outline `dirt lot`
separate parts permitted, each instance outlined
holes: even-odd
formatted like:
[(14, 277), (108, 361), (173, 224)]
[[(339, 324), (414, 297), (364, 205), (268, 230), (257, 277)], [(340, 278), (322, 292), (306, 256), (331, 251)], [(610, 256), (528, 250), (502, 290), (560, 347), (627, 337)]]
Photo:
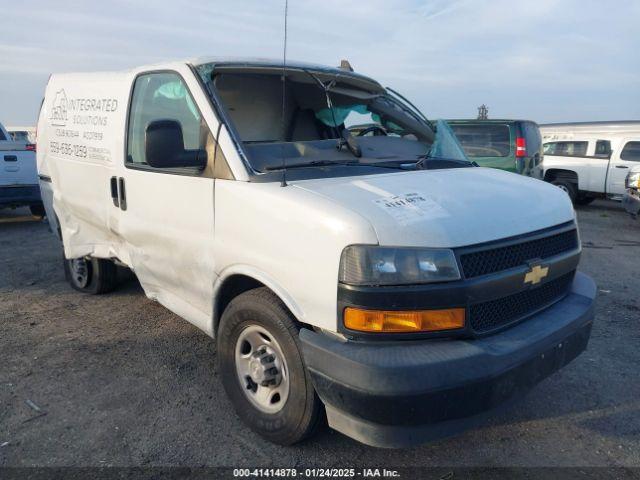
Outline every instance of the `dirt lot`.
[(264, 442), (239, 422), (217, 379), (214, 342), (193, 327), (145, 297), (135, 280), (128, 280), (117, 292), (104, 296), (83, 296), (66, 285), (61, 264), (61, 248), (45, 224), (26, 217), (26, 211), (0, 211), (0, 466), (210, 465), (215, 466), (346, 466), (350, 465), (407, 466), (640, 466), (640, 221), (634, 222), (614, 203), (601, 201), (578, 211), (584, 250), (581, 268), (596, 279), (599, 289), (597, 317), (588, 351), (559, 373), (546, 380), (513, 408), (497, 415), (483, 427), (453, 438), (406, 451), (380, 450), (366, 447), (328, 429), (304, 445), (283, 448)]

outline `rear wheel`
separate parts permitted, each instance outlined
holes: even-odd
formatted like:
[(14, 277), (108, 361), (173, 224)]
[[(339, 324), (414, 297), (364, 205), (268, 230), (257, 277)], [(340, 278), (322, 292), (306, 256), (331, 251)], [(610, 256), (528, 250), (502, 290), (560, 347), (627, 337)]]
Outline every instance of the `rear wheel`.
[(223, 385), (239, 416), (253, 430), (270, 441), (282, 445), (289, 445), (300, 441), (312, 434), (318, 423), (321, 405), (313, 387), (302, 356), (298, 339), (298, 330), (292, 316), (282, 302), (265, 287), (243, 293), (235, 298), (224, 311), (218, 332), (217, 349), (218, 365)]
[(39, 204), (35, 205), (31, 205), (29, 208), (32, 215), (36, 217), (44, 218), (46, 214), (44, 206), (45, 205)]
[(113, 262), (109, 260), (85, 257), (70, 259), (64, 259), (65, 278), (74, 289), (84, 293), (95, 294), (107, 293), (113, 291), (117, 285), (117, 267)]
[(577, 196), (577, 188), (574, 182), (565, 179), (559, 178), (552, 181), (551, 183), (566, 192), (569, 197), (571, 201), (575, 203)]
[(592, 203), (596, 198), (591, 196), (579, 195), (575, 201), (576, 205), (588, 205)]

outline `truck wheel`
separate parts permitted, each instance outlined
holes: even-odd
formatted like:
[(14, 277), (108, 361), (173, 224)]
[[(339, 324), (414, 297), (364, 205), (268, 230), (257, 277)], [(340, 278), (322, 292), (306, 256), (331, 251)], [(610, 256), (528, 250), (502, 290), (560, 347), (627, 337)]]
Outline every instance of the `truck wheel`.
[(576, 186), (573, 182), (560, 178), (552, 181), (551, 183), (566, 192), (569, 197), (574, 204), (577, 197), (577, 190)]
[(45, 205), (39, 204), (37, 205), (31, 205), (29, 208), (32, 215), (36, 217), (43, 218), (45, 217), (46, 213), (44, 206)]
[(588, 205), (592, 203), (592, 202), (597, 198), (589, 196), (579, 195), (578, 196), (574, 202), (578, 205)]
[(117, 285), (117, 267), (111, 260), (83, 257), (71, 259), (63, 259), (64, 265), (65, 277), (71, 286), (76, 290), (90, 294), (101, 294), (113, 291)]
[(321, 404), (315, 392), (301, 353), (298, 337), (299, 332), (290, 313), (283, 303), (266, 288), (258, 288), (244, 293), (233, 299), (223, 313), (218, 333), (217, 348), (218, 366), (224, 388), (240, 418), (253, 430), (270, 441), (282, 445), (290, 445), (303, 440), (313, 433), (318, 423)]

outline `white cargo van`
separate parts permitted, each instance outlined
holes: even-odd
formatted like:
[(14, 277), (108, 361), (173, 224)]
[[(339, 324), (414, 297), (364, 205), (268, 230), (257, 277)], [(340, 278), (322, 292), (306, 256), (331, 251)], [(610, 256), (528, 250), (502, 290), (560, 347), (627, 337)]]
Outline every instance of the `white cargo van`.
[(564, 190), (576, 204), (587, 204), (599, 197), (620, 200), (625, 191), (625, 180), (630, 169), (640, 163), (640, 121), (623, 121), (621, 122), (590, 122), (540, 125), (540, 129), (543, 139), (544, 159), (540, 167), (540, 177)]
[[(217, 361), (222, 382), (241, 419), (270, 441), (289, 445), (308, 436), (325, 412), (330, 426), (358, 440), (376, 446), (406, 446), (460, 431), (493, 407), (518, 396), (585, 350), (592, 326), (595, 286), (591, 279), (577, 271), (581, 248), (572, 206), (564, 192), (538, 180), (475, 166), (464, 157), (444, 121), (434, 124), (371, 78), (342, 69), (295, 63), (204, 59), (137, 68), (126, 72), (51, 75), (38, 124), (38, 164), (52, 225), (64, 244), (66, 277), (75, 289), (99, 294), (114, 289), (116, 263), (134, 271), (146, 294), (217, 339)], [(374, 125), (355, 136), (349, 125)]]

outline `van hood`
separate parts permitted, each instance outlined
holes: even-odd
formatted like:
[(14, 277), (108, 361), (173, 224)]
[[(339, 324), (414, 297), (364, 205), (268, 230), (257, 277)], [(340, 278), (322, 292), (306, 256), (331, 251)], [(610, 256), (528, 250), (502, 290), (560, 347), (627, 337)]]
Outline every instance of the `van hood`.
[(574, 211), (568, 196), (560, 189), (542, 181), (494, 169), (480, 168), (457, 168), (451, 169), (398, 172), (375, 175), (307, 180), (291, 182), (293, 186), (327, 198), (361, 215), (373, 225), (380, 245), (397, 246), (419, 246), (453, 248), (491, 241), (528, 233), (574, 220)]

